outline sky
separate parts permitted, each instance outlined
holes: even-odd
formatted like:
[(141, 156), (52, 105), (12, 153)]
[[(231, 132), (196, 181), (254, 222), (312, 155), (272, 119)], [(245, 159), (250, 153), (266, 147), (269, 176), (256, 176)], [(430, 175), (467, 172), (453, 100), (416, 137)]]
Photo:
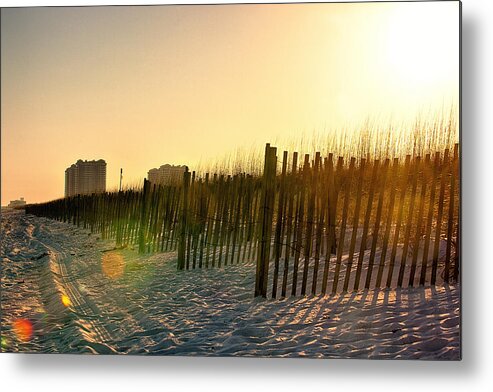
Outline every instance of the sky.
[(107, 163), (107, 188), (118, 187), (120, 167), (124, 169), (124, 183), (140, 183), (150, 169), (165, 164), (185, 164), (193, 168), (201, 162), (213, 160), (240, 147), (247, 148), (282, 139), (295, 138), (299, 133), (356, 127), (368, 118), (406, 123), (425, 113), (434, 113), (459, 102), (459, 2), (451, 2), (184, 6), (22, 8), (1, 10), (1, 205), (23, 196), (29, 202), (41, 202), (64, 196), (64, 170), (78, 159), (105, 159)]

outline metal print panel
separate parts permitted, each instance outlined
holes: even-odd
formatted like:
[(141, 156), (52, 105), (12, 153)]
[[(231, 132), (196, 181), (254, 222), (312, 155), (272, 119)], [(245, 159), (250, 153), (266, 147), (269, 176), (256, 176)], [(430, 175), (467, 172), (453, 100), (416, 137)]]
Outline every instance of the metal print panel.
[(2, 352), (40, 353), (460, 360), (460, 148), (459, 141), (460, 77), (460, 3), (456, 1), (433, 2), (188, 5), (91, 7), (5, 8), (1, 9), (1, 119), (2, 139), (1, 284), (1, 348)]

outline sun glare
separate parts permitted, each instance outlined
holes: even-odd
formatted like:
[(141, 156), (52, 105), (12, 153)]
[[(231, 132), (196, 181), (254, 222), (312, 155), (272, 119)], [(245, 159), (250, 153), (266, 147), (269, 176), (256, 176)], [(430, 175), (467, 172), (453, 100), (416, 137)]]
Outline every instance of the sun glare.
[[(459, 103), (459, 1), (395, 2), (231, 6), (219, 7), (155, 7), (151, 15), (146, 7), (124, 8), (118, 11), (89, 9), (82, 20), (75, 11), (60, 10), (66, 17), (57, 17), (57, 11), (37, 10), (32, 12), (2, 11), (2, 55), (2, 92), (6, 98), (2, 118), (5, 166), (10, 171), (2, 173), (2, 203), (6, 204), (22, 195), (30, 202), (51, 200), (63, 195), (65, 166), (76, 157), (100, 157), (107, 161), (107, 189), (118, 187), (121, 167), (125, 168), (125, 185), (139, 184), (150, 168), (166, 163), (186, 164), (195, 170), (202, 162), (217, 162), (225, 155), (243, 146), (261, 149), (267, 141), (297, 139), (300, 134), (335, 132), (343, 136), (347, 128), (357, 134), (369, 119), (384, 131), (392, 127), (412, 129), (417, 119), (434, 121)], [(119, 277), (122, 273), (121, 259), (107, 258), (108, 277)], [(39, 174), (34, 174), (25, 155), (39, 157)], [(139, 34), (134, 35), (123, 20), (131, 20)], [(98, 40), (80, 31), (98, 31)], [(31, 50), (38, 39), (42, 45), (43, 50)], [(38, 156), (41, 151), (51, 151), (47, 158)], [(47, 35), (36, 35), (38, 29), (45, 31)]]
[[(417, 89), (444, 88), (443, 84), (453, 80), (455, 84), (458, 70), (458, 49), (457, 40), (451, 39), (454, 33), (458, 35), (458, 8), (453, 2), (449, 7), (434, 3), (428, 3), (420, 7), (401, 4), (389, 13), (387, 27), (383, 32), (386, 38), (384, 42), (385, 59), (390, 78), (396, 83), (403, 85), (413, 86)], [(457, 67), (450, 63), (450, 59), (455, 57), (457, 62)]]

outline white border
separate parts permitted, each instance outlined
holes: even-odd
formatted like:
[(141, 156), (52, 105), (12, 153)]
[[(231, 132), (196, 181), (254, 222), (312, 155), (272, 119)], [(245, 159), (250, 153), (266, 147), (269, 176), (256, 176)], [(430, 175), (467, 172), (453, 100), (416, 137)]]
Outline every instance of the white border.
[[(242, 391), (285, 390), (310, 391), (344, 390), (375, 391), (391, 390), (406, 391), (428, 390), (439, 391), (489, 391), (493, 382), (492, 311), (491, 279), (493, 262), (491, 234), (493, 186), (492, 167), (493, 126), (490, 114), (493, 108), (492, 58), (493, 26), (491, 20), (493, 4), (490, 0), (463, 0), (463, 36), (462, 145), (463, 171), (462, 175), (463, 197), (463, 362), (455, 362), (337, 360), (216, 358), (83, 356), (71, 355), (28, 355), (0, 354), (0, 387), (6, 391), (97, 391), (101, 390), (136, 391), (157, 390)], [(127, 4), (165, 4), (173, 1), (126, 1), (68, 0), (50, 1), (0, 0), (0, 6)], [(205, 1), (190, 1), (186, 3), (208, 3)], [(218, 0), (214, 3), (227, 3)]]

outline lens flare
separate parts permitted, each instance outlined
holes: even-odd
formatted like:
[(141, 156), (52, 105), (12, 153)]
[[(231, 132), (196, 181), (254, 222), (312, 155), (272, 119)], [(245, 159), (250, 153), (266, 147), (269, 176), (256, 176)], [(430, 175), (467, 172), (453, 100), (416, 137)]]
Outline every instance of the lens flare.
[(17, 339), (23, 342), (27, 342), (30, 341), (33, 335), (33, 326), (30, 320), (24, 319), (17, 319), (12, 323), (12, 327)]
[(116, 252), (108, 252), (103, 254), (102, 259), (102, 270), (105, 275), (110, 278), (116, 279), (122, 276), (124, 271), (125, 263), (123, 257), (120, 253)]
[(8, 345), (8, 341), (7, 338), (3, 337), (1, 337), (1, 348), (2, 350), (6, 350), (7, 349), (9, 344)]
[(72, 304), (70, 299), (67, 295), (63, 294), (61, 298), (61, 300), (64, 306), (67, 307), (71, 306)]

